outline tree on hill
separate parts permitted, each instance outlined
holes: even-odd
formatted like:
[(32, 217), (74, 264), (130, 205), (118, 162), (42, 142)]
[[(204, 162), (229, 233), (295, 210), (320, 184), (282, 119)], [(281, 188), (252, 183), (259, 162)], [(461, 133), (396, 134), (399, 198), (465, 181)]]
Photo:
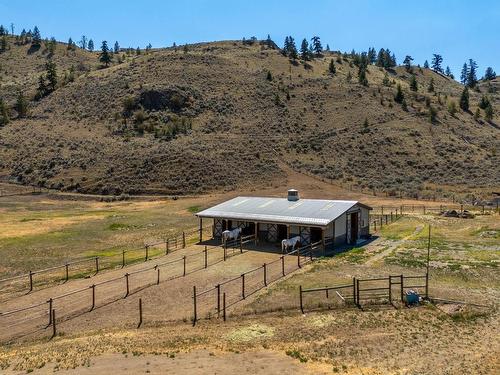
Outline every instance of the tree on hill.
[(298, 58), (298, 54), (296, 45), (293, 37), (290, 36), (289, 38), (288, 57), (292, 59), (292, 60), (296, 60)]
[(369, 64), (371, 64), (371, 65), (375, 63), (377, 59), (377, 54), (375, 50), (376, 49), (372, 47), (368, 49), (367, 57), (368, 57)]
[(325, 50), (326, 52), (330, 52), (331, 51), (330, 48), (329, 44), (327, 44)]
[(361, 85), (366, 86), (368, 86), (368, 81), (366, 75), (366, 66), (365, 64), (361, 64), (359, 67), (358, 74), (358, 81)]
[(271, 39), (270, 34), (268, 34), (266, 40), (265, 44), (266, 44), (267, 47), (271, 49), (271, 48), (274, 49), (275, 44), (273, 40)]
[(20, 91), (17, 97), (16, 103), (15, 106), (15, 110), (17, 111), (18, 115), (19, 118), (23, 118), (27, 116), (28, 110), (28, 102), (21, 91)]
[(496, 78), (496, 74), (492, 67), (488, 67), (485, 72), (484, 77), (485, 80), (492, 80)]
[(305, 61), (309, 60), (309, 46), (307, 40), (304, 38), (301, 44), (300, 52), (301, 56), (301, 58)]
[(320, 57), (322, 55), (323, 49), (320, 39), (321, 38), (317, 36), (313, 36), (311, 39), (311, 45), (314, 52), (314, 54), (316, 57)]
[(417, 77), (413, 74), (412, 73), (410, 80), (410, 89), (415, 92), (418, 91), (418, 84), (416, 78)]
[(85, 50), (87, 47), (87, 37), (84, 35), (82, 35), (81, 40), (79, 42), (81, 48)]
[(413, 58), (411, 56), (407, 55), (406, 56), (403, 62), (403, 63), (407, 71), (410, 72), (412, 70), (411, 65)]
[(101, 47), (101, 52), (99, 58), (100, 62), (104, 64), (105, 64), (106, 67), (108, 67), (112, 60), (112, 57), (109, 51), (108, 44), (107, 46), (107, 41), (103, 41)]
[(451, 70), (449, 66), (447, 66), (445, 71), (445, 75), (451, 78), (452, 79), (454, 79), (455, 78), (453, 72), (452, 74)]
[(285, 39), (283, 47), (281, 51), (284, 56), (288, 56), (289, 52), (290, 45), (289, 36), (286, 36)]
[(76, 46), (71, 37), (70, 37), (68, 41), (67, 48), (67, 50), (74, 50)]
[(466, 112), (469, 111), (469, 94), (467, 86), (465, 86), (463, 91), (461, 95), (459, 104), (461, 109)]
[(479, 103), (479, 107), (484, 110), (489, 104), (490, 106), (490, 102), (487, 96), (483, 95)]
[(467, 86), (471, 88), (475, 87), (478, 81), (477, 76), (477, 64), (473, 59), (469, 59), (468, 69), (467, 80)]
[(3, 27), (5, 26), (1, 25), (0, 26), (0, 36), (8, 35), (7, 34), (7, 29)]
[(120, 51), (120, 47), (118, 41), (115, 41), (114, 48), (114, 52), (115, 54), (119, 52)]
[(37, 47), (41, 46), (41, 35), (39, 30), (37, 26), (35, 26), (32, 35), (32, 42), (31, 40), (32, 45)]
[(425, 60), (424, 65), (423, 65), (425, 69), (429, 69), (429, 64), (427, 60)]
[(437, 72), (442, 73), (443, 73), (442, 65), (443, 59), (441, 55), (439, 54), (433, 54), (433, 58), (431, 63), (432, 65), (432, 69)]
[(8, 48), (8, 44), (6, 36), (5, 35), (1, 37), (0, 42), (0, 53), (1, 53), (5, 52)]
[(401, 85), (399, 84), (397, 84), (396, 93), (394, 97), (395, 102), (400, 103), (402, 103), (404, 99), (404, 95), (402, 91)]
[(7, 108), (2, 98), (0, 98), (0, 127), (2, 127), (8, 124), (10, 120)]
[(54, 37), (53, 38), (52, 36), (47, 45), (48, 55), (49, 58), (53, 56), (56, 50), (57, 44), (57, 43)]
[(388, 49), (381, 48), (378, 53), (377, 56), (376, 65), (388, 69), (393, 67), (396, 66), (396, 58), (394, 54)]
[(331, 75), (332, 75), (336, 74), (336, 70), (334, 61), (332, 58), (330, 61), (328, 70)]
[(92, 52), (93, 52), (94, 48), (94, 43), (92, 39), (89, 39), (88, 44), (88, 50)]
[(429, 92), (433, 92), (435, 91), (434, 82), (434, 78), (431, 78), (431, 79), (428, 86), (427, 91)]
[(487, 107), (486, 107), (484, 111), (485, 111), (485, 120), (489, 122), (491, 122), (493, 118), (494, 112), (493, 108), (490, 102)]
[(464, 63), (462, 70), (461, 69), (460, 82), (464, 85), (468, 84), (467, 83), (468, 75), (469, 74), (468, 67), (467, 63)]
[(57, 76), (56, 64), (52, 61), (48, 61), (46, 64), (46, 74), (48, 93), (55, 91), (57, 84), (58, 81)]

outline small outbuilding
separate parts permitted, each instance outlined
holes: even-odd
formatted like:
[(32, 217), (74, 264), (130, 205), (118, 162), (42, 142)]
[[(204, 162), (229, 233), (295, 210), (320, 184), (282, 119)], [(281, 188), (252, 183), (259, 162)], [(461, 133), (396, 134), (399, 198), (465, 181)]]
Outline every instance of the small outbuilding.
[(279, 243), (281, 240), (300, 236), (301, 246), (322, 241), (324, 246), (329, 245), (355, 245), (363, 238), (369, 237), (369, 212), (372, 208), (357, 201), (313, 199), (300, 199), (298, 190), (290, 189), (286, 198), (264, 197), (237, 197), (197, 213), (200, 223), (200, 243), (203, 239), (202, 235), (203, 219), (213, 220), (213, 238), (221, 238), (223, 231), (238, 228), (242, 228), (242, 235), (255, 235), (256, 242), (263, 243)]

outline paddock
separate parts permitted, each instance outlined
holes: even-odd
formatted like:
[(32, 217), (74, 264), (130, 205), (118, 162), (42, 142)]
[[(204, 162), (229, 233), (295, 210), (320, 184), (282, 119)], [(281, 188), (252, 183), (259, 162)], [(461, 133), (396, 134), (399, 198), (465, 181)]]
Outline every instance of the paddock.
[[(297, 237), (301, 238), (297, 246), (306, 246), (312, 244), (320, 243), (323, 250), (331, 249), (341, 246), (355, 246), (361, 243), (370, 236), (369, 219), (369, 213), (372, 208), (357, 201), (313, 199), (300, 199), (298, 191), (290, 189), (286, 198), (266, 197), (237, 197), (202, 211), (195, 215), (199, 218), (200, 232), (199, 242), (207, 241), (221, 243), (223, 231), (241, 228), (241, 236), (248, 238), (253, 238), (253, 246), (254, 250), (269, 251), (281, 250), (281, 241)], [(208, 221), (212, 224), (212, 238), (203, 238), (203, 227)]]

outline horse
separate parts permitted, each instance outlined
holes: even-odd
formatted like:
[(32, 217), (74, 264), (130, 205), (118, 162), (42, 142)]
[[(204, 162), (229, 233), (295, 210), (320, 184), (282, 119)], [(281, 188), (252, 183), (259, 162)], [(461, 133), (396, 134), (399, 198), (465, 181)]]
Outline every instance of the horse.
[(236, 228), (232, 230), (226, 230), (222, 232), (222, 239), (225, 244), (228, 240), (237, 239), (241, 235), (242, 229), (240, 228)]
[(290, 246), (292, 247), (292, 251), (294, 250), (296, 245), (299, 244), (300, 244), (301, 239), (300, 236), (298, 236), (288, 239), (283, 239), (281, 243), (282, 245), (282, 253), (284, 253)]

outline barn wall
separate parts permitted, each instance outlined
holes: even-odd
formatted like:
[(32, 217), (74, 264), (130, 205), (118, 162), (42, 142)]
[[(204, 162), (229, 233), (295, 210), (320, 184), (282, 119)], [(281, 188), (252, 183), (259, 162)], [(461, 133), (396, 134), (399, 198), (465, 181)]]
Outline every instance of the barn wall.
[(346, 240), (346, 215), (345, 213), (338, 217), (335, 221), (335, 245), (341, 244), (345, 244)]
[(361, 220), (360, 235), (363, 236), (368, 236), (369, 234), (369, 210), (363, 207), (360, 207), (361, 213)]

